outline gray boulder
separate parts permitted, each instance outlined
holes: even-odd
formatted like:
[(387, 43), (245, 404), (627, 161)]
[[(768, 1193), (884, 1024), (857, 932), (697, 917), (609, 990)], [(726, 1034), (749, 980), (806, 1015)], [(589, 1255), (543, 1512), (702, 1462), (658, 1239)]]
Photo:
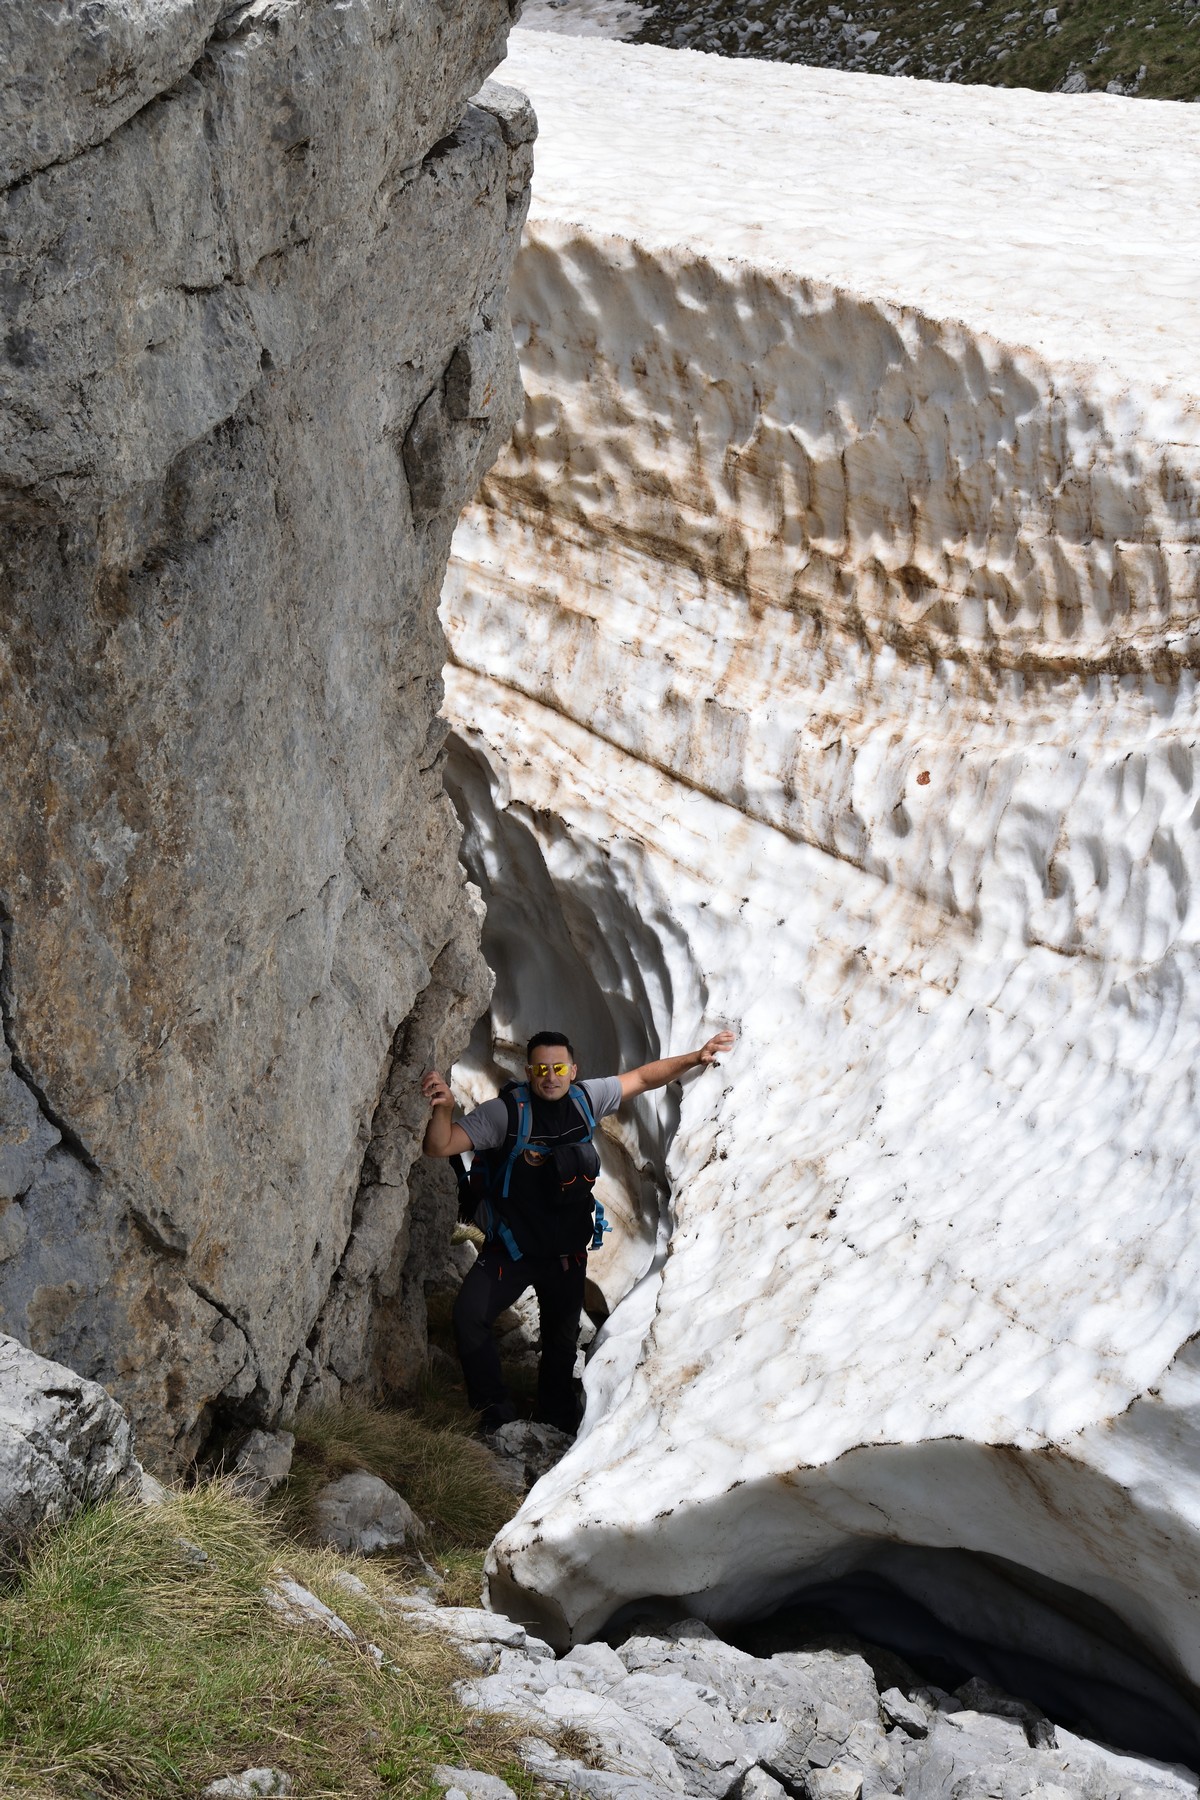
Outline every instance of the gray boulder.
[(1058, 1749), (1030, 1747), (1022, 1721), (966, 1710), (953, 1714), (938, 1714), (931, 1722), (927, 1740), (907, 1742), (902, 1791), (913, 1800), (949, 1800), (956, 1794), (993, 1794), (1009, 1800), (1048, 1788), (1094, 1800), (1120, 1795), (1123, 1800), (1166, 1793), (1149, 1768), (1126, 1759), (1113, 1759), (1143, 1779), (1116, 1779), (1096, 1747), (1080, 1745), (1078, 1754), (1063, 1753)]
[(82, 1379), (66, 1367), (40, 1357), (11, 1338), (0, 1336), (0, 1538), (9, 1543), (25, 1540), (44, 1522), (60, 1522), (82, 1507), (121, 1491), (136, 1499), (142, 1490), (142, 1471), (133, 1456), (131, 1429), (120, 1406), (96, 1383)]
[(785, 1800), (787, 1790), (763, 1769), (756, 1765), (748, 1770), (738, 1791), (738, 1800)]
[(424, 1528), (406, 1501), (381, 1479), (364, 1471), (355, 1471), (326, 1486), (315, 1499), (312, 1516), (313, 1530), (318, 1540), (344, 1552), (365, 1555), (407, 1547), (424, 1534)]
[(878, 1689), (870, 1666), (862, 1656), (840, 1651), (822, 1650), (778, 1652), (770, 1660), (775, 1668), (797, 1678), (826, 1702), (837, 1707), (855, 1721), (879, 1724), (880, 1716)]
[(1030, 1746), (1053, 1749), (1058, 1744), (1054, 1724), (1031, 1702), (1007, 1694), (981, 1678), (972, 1678), (955, 1691), (955, 1697), (964, 1710), (971, 1710), (1017, 1720), (1024, 1728)]
[(550, 1425), (514, 1419), (489, 1436), (489, 1447), (498, 1464), (501, 1478), (515, 1487), (529, 1488), (565, 1455), (573, 1440), (569, 1435)]
[(266, 1797), (291, 1795), (292, 1789), (291, 1779), (285, 1772), (269, 1767), (257, 1767), (245, 1770), (240, 1774), (227, 1777), (212, 1782), (203, 1790), (204, 1800), (266, 1800)]
[(238, 1490), (248, 1498), (263, 1499), (285, 1482), (290, 1472), (295, 1442), (294, 1434), (285, 1431), (269, 1432), (252, 1430), (236, 1456), (233, 1468), (233, 1476)]
[(513, 1790), (500, 1778), (489, 1774), (439, 1764), (433, 1771), (433, 1779), (447, 1790), (447, 1800), (452, 1800), (456, 1793), (468, 1800), (516, 1800)]
[[(681, 1793), (699, 1800), (807, 1800), (977, 1800), (1197, 1800), (1198, 1779), (1188, 1771), (1119, 1754), (1059, 1729), (1057, 1746), (1031, 1744), (1026, 1737), (1028, 1705), (982, 1683), (969, 1688), (990, 1710), (968, 1710), (942, 1691), (889, 1688), (880, 1702), (871, 1668), (860, 1655), (838, 1650), (786, 1653), (760, 1659), (723, 1642), (698, 1621), (685, 1621), (661, 1637), (639, 1636), (614, 1650), (603, 1644), (582, 1645), (557, 1660), (538, 1642), (499, 1644), (488, 1614), (475, 1614), (491, 1637), (492, 1674), (458, 1686), (460, 1700), (478, 1710), (528, 1722), (532, 1735), (521, 1744), (525, 1766), (537, 1779), (592, 1800), (666, 1800)], [(579, 1759), (556, 1750), (546, 1741), (568, 1730), (580, 1733), (592, 1751)]]
[(880, 1696), (880, 1709), (886, 1721), (904, 1731), (910, 1737), (923, 1738), (928, 1735), (930, 1712), (918, 1700), (910, 1698), (897, 1688), (889, 1688)]
[(821, 1768), (810, 1770), (800, 1785), (806, 1800), (860, 1800), (864, 1784), (862, 1771), (853, 1764), (838, 1761)]
[(480, 1670), (490, 1668), (503, 1651), (518, 1653), (523, 1680), (528, 1680), (534, 1663), (555, 1667), (550, 1646), (529, 1634), (523, 1626), (481, 1608), (438, 1606), (422, 1595), (398, 1594), (389, 1597), (389, 1603), (405, 1612), (409, 1624), (413, 1629), (441, 1635), (451, 1640), (464, 1659)]
[(597, 1642), (573, 1647), (563, 1658), (559, 1667), (579, 1670), (586, 1685), (599, 1690), (610, 1688), (626, 1679), (627, 1670), (619, 1655), (607, 1644)]
[(277, 1570), (272, 1584), (264, 1590), (263, 1597), (268, 1605), (287, 1626), (298, 1627), (314, 1625), (347, 1642), (357, 1642), (355, 1631), (311, 1591), (282, 1570)]
[(629, 1672), (671, 1670), (715, 1691), (723, 1698), (739, 1725), (763, 1727), (760, 1750), (776, 1746), (789, 1732), (799, 1731), (801, 1719), (807, 1721), (810, 1735), (815, 1722), (820, 1690), (804, 1674), (775, 1659), (759, 1659), (710, 1635), (698, 1636), (678, 1628), (670, 1639), (646, 1636), (630, 1638), (617, 1653)]
[(458, 1694), (463, 1703), (476, 1710), (524, 1720), (549, 1738), (570, 1730), (581, 1733), (594, 1749), (594, 1758), (606, 1771), (638, 1780), (677, 1794), (685, 1792), (685, 1779), (674, 1753), (659, 1737), (608, 1693), (597, 1694), (579, 1686), (557, 1680), (550, 1669), (524, 1669), (509, 1662), (501, 1673), (459, 1685)]
[(520, 1750), (525, 1767), (540, 1780), (553, 1784), (554, 1789), (573, 1795), (587, 1796), (587, 1800), (678, 1800), (679, 1789), (662, 1785), (638, 1774), (621, 1773), (594, 1767), (562, 1754), (542, 1739), (534, 1737), (523, 1740)]

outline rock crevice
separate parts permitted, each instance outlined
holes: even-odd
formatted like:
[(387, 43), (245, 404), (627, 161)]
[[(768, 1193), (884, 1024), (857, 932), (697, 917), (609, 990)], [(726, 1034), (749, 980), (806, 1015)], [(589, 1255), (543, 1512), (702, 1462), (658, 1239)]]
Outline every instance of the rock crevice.
[[(57, 1115), (46, 1094), (38, 1085), (21, 1056), (16, 1039), (10, 972), (11, 915), (0, 900), (0, 1036), (7, 1051), (9, 1066), (7, 1074), (21, 1082), (33, 1099), (46, 1125), (68, 1152), (93, 1176), (101, 1172), (84, 1144), (66, 1121)], [(6, 1196), (10, 1200), (21, 1200), (24, 1196), (21, 1192)]]

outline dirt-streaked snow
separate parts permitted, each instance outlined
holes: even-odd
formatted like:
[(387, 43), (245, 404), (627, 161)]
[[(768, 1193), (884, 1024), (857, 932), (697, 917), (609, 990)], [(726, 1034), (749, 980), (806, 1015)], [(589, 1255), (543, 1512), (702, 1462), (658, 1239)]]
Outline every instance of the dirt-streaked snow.
[[(588, 1373), (589, 1415), (576, 1449), (538, 1487), (494, 1547), (492, 1597), (562, 1635), (585, 1635), (626, 1599), (677, 1593), (712, 1618), (767, 1602), (804, 1573), (848, 1567), (878, 1539), (990, 1552), (1103, 1600), (1193, 1682), (1200, 1677), (1200, 1202), (1200, 832), (1200, 586), (1200, 115), (1165, 105), (909, 83), (517, 33), (503, 77), (530, 91), (542, 120), (533, 211), (513, 301), (528, 401), (524, 424), (460, 527), (447, 595), (450, 716), (490, 777), (476, 795), (478, 841), (517, 820), (574, 922), (612, 952), (588, 958), (617, 1018), (641, 1009), (670, 1050), (729, 1019), (742, 1035), (726, 1066), (689, 1086), (670, 1160), (676, 1198), (670, 1248), (617, 1310)], [(551, 972), (520, 995), (529, 1029), (570, 1002)], [(632, 918), (657, 944), (643, 986), (621, 946)]]

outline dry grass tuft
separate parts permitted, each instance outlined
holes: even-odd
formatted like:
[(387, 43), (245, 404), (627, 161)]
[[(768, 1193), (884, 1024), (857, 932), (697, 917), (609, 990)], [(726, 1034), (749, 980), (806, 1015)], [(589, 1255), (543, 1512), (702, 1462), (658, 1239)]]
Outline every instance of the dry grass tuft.
[(464, 1424), (431, 1423), (413, 1411), (391, 1411), (358, 1402), (310, 1410), (295, 1421), (296, 1447), (292, 1473), (283, 1501), (285, 1523), (295, 1532), (304, 1533), (315, 1494), (328, 1481), (355, 1470), (366, 1470), (384, 1480), (405, 1498), (431, 1534), (424, 1552), (437, 1559), (457, 1551), (482, 1551), (517, 1509), (518, 1498), (496, 1478), (494, 1463), (485, 1448), (468, 1436)]
[[(382, 1602), (392, 1571), (285, 1540), (277, 1523), (219, 1483), (170, 1497), (162, 1508), (146, 1509), (111, 1503), (39, 1537), (0, 1597), (0, 1793), (10, 1800), (191, 1800), (215, 1777), (261, 1763), (285, 1769), (302, 1800), (362, 1800), (366, 1796), (431, 1797), (430, 1770), (439, 1761), (500, 1773), (524, 1796), (534, 1788), (515, 1757), (519, 1728), (467, 1716), (452, 1698), (452, 1682), (467, 1670), (441, 1639), (409, 1628), (401, 1611)], [(268, 1605), (262, 1590), (282, 1566), (385, 1653), (382, 1668), (364, 1649), (313, 1627), (284, 1625)], [(333, 1578), (348, 1567), (367, 1585), (368, 1596), (350, 1595)]]

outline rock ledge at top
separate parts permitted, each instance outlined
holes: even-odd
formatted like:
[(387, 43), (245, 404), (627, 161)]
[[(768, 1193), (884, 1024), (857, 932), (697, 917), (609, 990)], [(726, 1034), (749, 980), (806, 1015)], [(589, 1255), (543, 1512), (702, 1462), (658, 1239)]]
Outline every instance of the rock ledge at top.
[(518, 96), (476, 92), (505, 51), (508, 0), (431, 7), (420, 0), (73, 1), (7, 9), (0, 21), (4, 414), (0, 426), (0, 793), (0, 1322), (24, 1343), (106, 1383), (127, 1407), (144, 1454), (164, 1471), (184, 1464), (214, 1429), (271, 1425), (299, 1399), (411, 1379), (425, 1346), (419, 1248), (442, 1201), (427, 1181), (411, 1204), (407, 1180), (421, 1121), (412, 1074), (453, 1054), (489, 991), (441, 774), (439, 589), (455, 516), (509, 430), (519, 398), (506, 291), (527, 200), (533, 118)]
[(888, 1581), (968, 1635), (1022, 1631), (1039, 1655), (1104, 1663), (1089, 1628), (1107, 1607), (1185, 1688), (1200, 1682), (1200, 1448), (1196, 1436), (1200, 1319), (1196, 1048), (1200, 1040), (1200, 574), (1200, 227), (1200, 118), (1194, 108), (921, 84), (516, 33), (502, 77), (528, 90), (542, 122), (532, 213), (513, 291), (526, 417), (459, 528), (446, 594), (457, 788), (469, 799), (468, 866), (498, 896), (518, 855), (538, 938), (500, 910), (493, 929), (527, 959), (496, 991), (493, 1037), (511, 1044), (526, 1013), (575, 991), (593, 1040), (622, 1060), (638, 1029), (669, 1051), (728, 1021), (738, 1049), (676, 1098), (669, 1239), (651, 1218), (589, 1365), (584, 1432), (496, 1540), (491, 1602), (560, 1642), (589, 1636), (623, 1605), (657, 1594), (716, 1622), (766, 1608), (809, 1583)]

